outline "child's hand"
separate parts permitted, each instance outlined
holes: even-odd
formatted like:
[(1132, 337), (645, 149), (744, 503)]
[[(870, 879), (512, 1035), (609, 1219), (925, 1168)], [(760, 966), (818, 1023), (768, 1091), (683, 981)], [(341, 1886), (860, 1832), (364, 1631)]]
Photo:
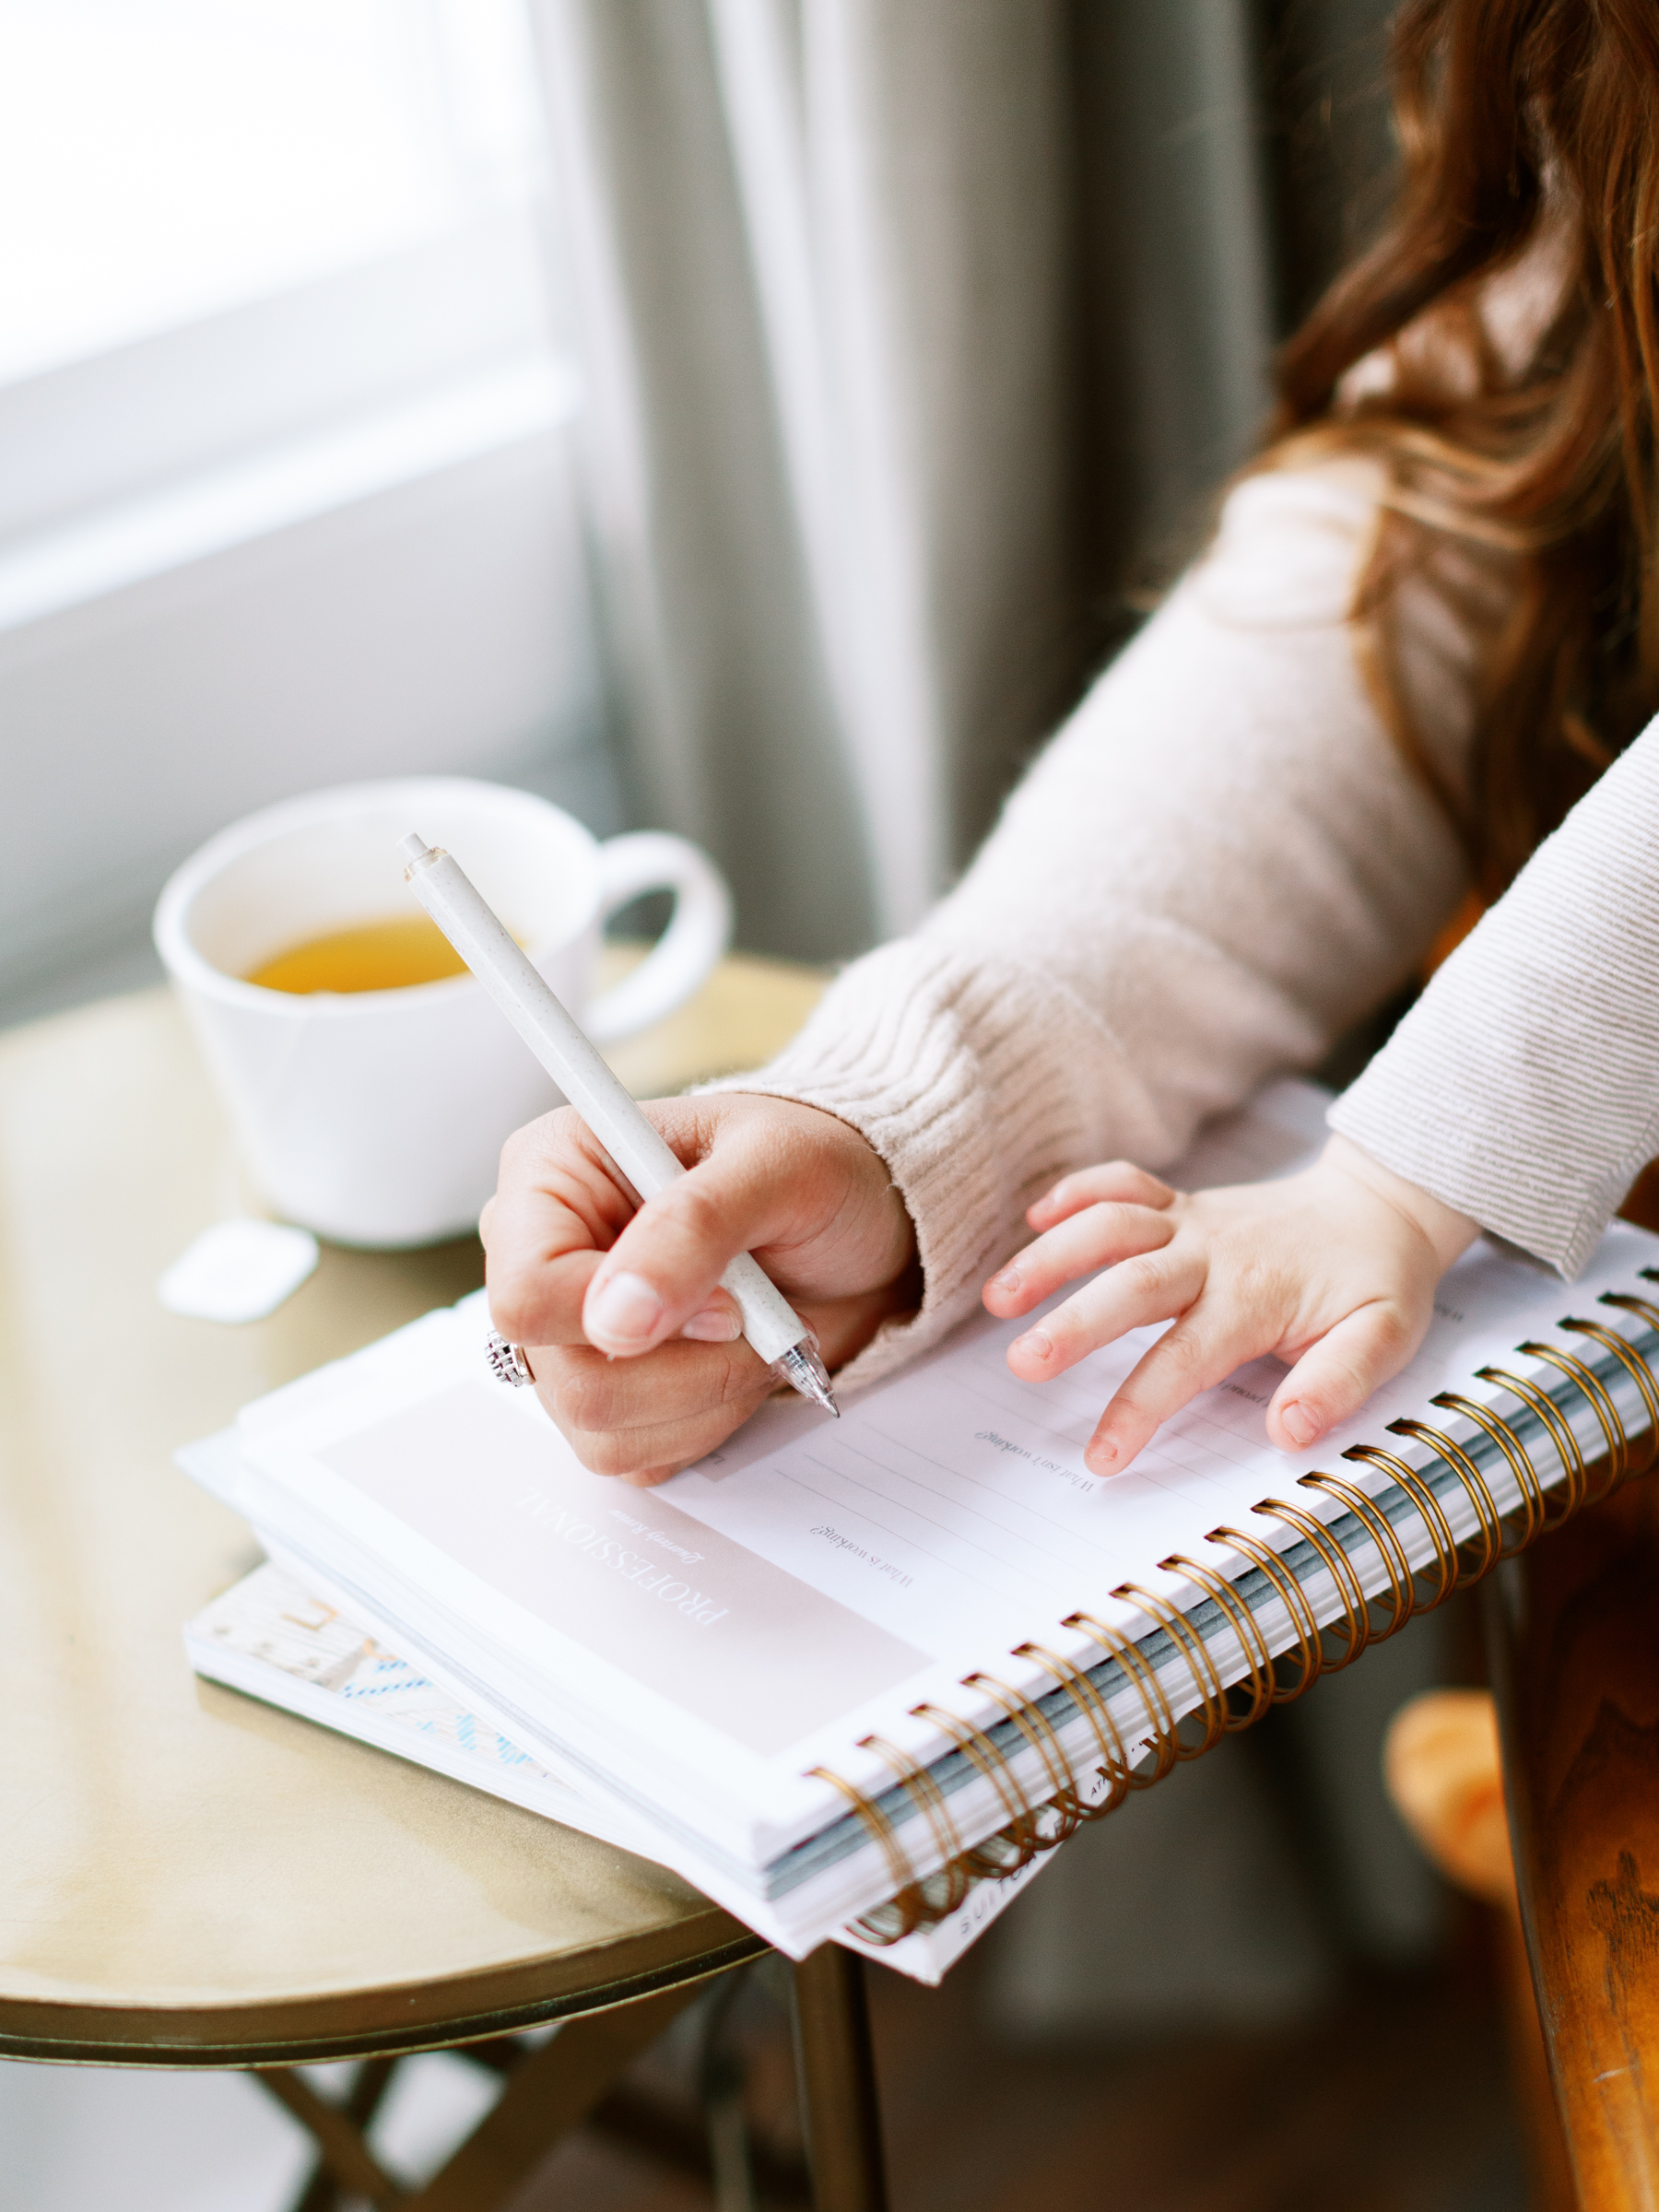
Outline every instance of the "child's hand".
[(1166, 1418), (1247, 1360), (1269, 1353), (1293, 1364), (1266, 1411), (1267, 1435), (1281, 1450), (1302, 1450), (1358, 1409), (1373, 1390), (1406, 1364), (1426, 1334), (1438, 1278), (1479, 1232), (1476, 1223), (1377, 1163), (1355, 1145), (1333, 1135), (1316, 1166), (1282, 1181), (1182, 1194), (1124, 1162), (1067, 1175), (1027, 1212), (1039, 1237), (985, 1285), (982, 1302), (995, 1315), (1011, 1318), (1030, 1311), (1068, 1280), (1108, 1265), (1110, 1271), (1053, 1310), (1008, 1348), (1008, 1366), (1024, 1381), (1044, 1382), (1134, 1327), (1173, 1319), (1174, 1324), (1140, 1360), (1105, 1409), (1086, 1451), (1086, 1463), (1100, 1475), (1124, 1470)]

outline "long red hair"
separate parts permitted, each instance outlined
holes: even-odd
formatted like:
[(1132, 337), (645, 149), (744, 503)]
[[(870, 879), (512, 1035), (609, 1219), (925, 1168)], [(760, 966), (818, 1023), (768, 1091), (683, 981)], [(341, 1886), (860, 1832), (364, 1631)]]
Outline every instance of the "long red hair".
[[(1379, 241), (1338, 278), (1283, 351), (1278, 369), (1280, 405), (1271, 464), (1335, 452), (1365, 453), (1382, 465), (1389, 488), (1355, 612), (1370, 678), (1395, 734), (1455, 812), (1482, 892), (1491, 897), (1659, 706), (1659, 495), (1654, 439), (1659, 384), (1659, 0), (1406, 0), (1393, 31), (1394, 96), (1404, 171), (1393, 216)], [(1466, 791), (1439, 777), (1408, 701), (1394, 626), (1402, 580), (1414, 571), (1453, 595), (1477, 640), (1476, 728)], [(1560, 274), (1545, 328), (1522, 362), (1504, 359), (1480, 310), (1494, 277), (1545, 251)], [(1343, 382), (1358, 363), (1382, 352), (1391, 374)]]

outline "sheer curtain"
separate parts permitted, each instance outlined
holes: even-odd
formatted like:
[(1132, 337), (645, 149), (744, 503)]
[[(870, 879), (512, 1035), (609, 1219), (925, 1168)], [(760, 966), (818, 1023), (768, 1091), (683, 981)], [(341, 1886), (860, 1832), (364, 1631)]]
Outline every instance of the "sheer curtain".
[(1198, 521), (1204, 491), (1244, 453), (1260, 416), (1273, 309), (1255, 78), (1261, 39), (1243, 0), (533, 0), (561, 179), (559, 264), (588, 385), (584, 436), (595, 571), (608, 629), (618, 739), (635, 811), (709, 843), (737, 884), (744, 942), (810, 956), (840, 956), (913, 922), (970, 853), (1019, 765), (1081, 688), (1112, 636), (1115, 586), (1138, 552)]

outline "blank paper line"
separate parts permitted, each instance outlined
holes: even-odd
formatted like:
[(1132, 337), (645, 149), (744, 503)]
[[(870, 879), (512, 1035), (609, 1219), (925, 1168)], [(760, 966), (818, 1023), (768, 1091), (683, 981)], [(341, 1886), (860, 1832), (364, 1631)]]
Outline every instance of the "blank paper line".
[[(952, 1529), (946, 1524), (896, 1500), (888, 1500), (887, 1502), (899, 1504), (914, 1517), (938, 1529), (944, 1534), (963, 1544), (968, 1547), (980, 1551), (982, 1555), (993, 1560), (999, 1569), (1009, 1570), (1041, 1587), (1040, 1579), (1026, 1569), (1012, 1567), (1011, 1563), (1002, 1559), (994, 1551)], [(804, 1453), (807, 1461), (836, 1479), (843, 1481), (870, 1494), (883, 1496), (877, 1488), (864, 1481), (810, 1453)], [(927, 1556), (938, 1559), (940, 1563), (954, 1567), (956, 1563), (930, 1551), (912, 1537), (900, 1539), (912, 1542)], [(995, 1585), (985, 1583), (981, 1586), (994, 1589)], [(957, 1571), (967, 1574), (969, 1571), (957, 1568)], [(997, 1591), (998, 1595), (1006, 1595), (1005, 1592)], [(886, 1526), (878, 1522), (874, 1525)], [(853, 1511), (863, 1511), (853, 1506)], [(899, 1534), (889, 1529), (888, 1534)]]
[[(841, 1436), (834, 1440), (838, 1448), (855, 1452), (884, 1472), (924, 1490), (926, 1494), (956, 1505), (962, 1513), (980, 1519), (1000, 1534), (1039, 1551), (1041, 1556), (1055, 1559), (1061, 1558), (1018, 1527), (990, 1515), (965, 1500), (959, 1500), (948, 1491), (926, 1484), (900, 1468), (889, 1466), (866, 1451), (863, 1451), (850, 1437)], [(886, 1439), (902, 1453), (912, 1449), (896, 1439)], [(1013, 1510), (1018, 1513), (1022, 1509), (1013, 1503)], [(912, 1453), (913, 1457), (925, 1458), (924, 1454)], [(944, 1469), (948, 1475), (955, 1470)], [(971, 1478), (959, 1477), (964, 1482)], [(871, 1430), (878, 1435), (884, 1432)], [(930, 1461), (925, 1464), (939, 1465)]]
[(971, 1571), (935, 1554), (913, 1538), (891, 1528), (863, 1509), (821, 1489), (797, 1476), (777, 1467), (776, 1472), (785, 1480), (818, 1497), (837, 1510), (853, 1515), (887, 1534), (898, 1543), (946, 1568), (949, 1571), (1000, 1598), (1006, 1597), (1006, 1594)]
[[(1016, 1511), (1059, 1531), (1069, 1537), (1089, 1544), (1094, 1541), (1072, 1524), (1055, 1519), (1034, 1507), (1026, 1505), (1009, 1496), (994, 1486), (935, 1460), (917, 1447), (877, 1429), (875, 1424), (866, 1419), (863, 1425), (869, 1431), (899, 1449), (963, 1483), (983, 1489), (989, 1494), (1010, 1505)], [(1002, 1525), (994, 1522), (993, 1525)]]

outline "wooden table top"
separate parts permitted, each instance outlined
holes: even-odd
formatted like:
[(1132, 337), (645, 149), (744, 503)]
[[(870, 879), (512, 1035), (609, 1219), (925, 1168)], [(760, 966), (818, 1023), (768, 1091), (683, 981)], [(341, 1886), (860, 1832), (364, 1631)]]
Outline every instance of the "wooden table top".
[[(482, 1278), (476, 1239), (409, 1255), (325, 1249), (317, 1273), (268, 1321), (236, 1329), (170, 1316), (155, 1298), (155, 1278), (199, 1230), (242, 1204), (228, 1133), (171, 998), (158, 990), (103, 1003), (0, 1035), (0, 2054), (149, 2064), (276, 2063), (447, 2041), (608, 2003), (726, 1965), (762, 1947), (743, 1927), (665, 1869), (193, 1677), (182, 1653), (180, 1624), (256, 1560), (248, 1528), (173, 1467), (176, 1446), (228, 1424), (242, 1402), (467, 1291)], [(641, 1095), (760, 1060), (795, 1030), (822, 986), (811, 971), (734, 958), (687, 1011), (617, 1054), (620, 1073)]]

